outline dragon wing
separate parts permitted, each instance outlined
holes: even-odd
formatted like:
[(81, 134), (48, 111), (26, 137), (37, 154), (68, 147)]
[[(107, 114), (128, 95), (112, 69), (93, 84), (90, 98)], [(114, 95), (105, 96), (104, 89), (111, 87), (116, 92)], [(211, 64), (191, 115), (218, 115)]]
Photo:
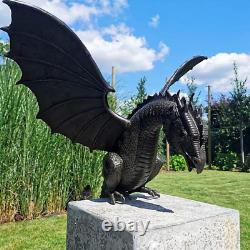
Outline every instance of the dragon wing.
[(10, 7), (12, 15), (12, 22), (10, 26), (1, 29), (8, 33), (10, 38), (10, 51), (6, 56), (16, 61), (20, 67), (22, 72), (22, 76), (19, 82), (29, 87), (36, 97), (39, 105), (39, 111), (37, 118), (41, 119), (51, 127), (53, 133), (59, 133), (64, 135), (73, 141), (89, 147), (91, 149), (96, 149), (108, 151), (113, 150), (120, 135), (130, 124), (130, 122), (114, 113), (109, 109), (107, 102), (107, 93), (115, 91), (107, 84), (87, 49), (71, 29), (58, 19), (50, 14), (38, 8), (19, 2), (8, 0), (2, 1)]

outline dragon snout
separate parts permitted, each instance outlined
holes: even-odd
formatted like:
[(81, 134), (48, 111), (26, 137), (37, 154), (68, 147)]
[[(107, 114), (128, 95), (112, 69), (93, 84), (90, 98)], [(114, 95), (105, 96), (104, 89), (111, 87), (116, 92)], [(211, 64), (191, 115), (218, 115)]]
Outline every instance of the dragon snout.
[(195, 158), (192, 159), (193, 165), (195, 169), (196, 167), (196, 170), (198, 174), (202, 172), (204, 168), (205, 164), (205, 160), (200, 158), (195, 157)]
[(188, 166), (188, 170), (191, 172), (193, 168), (196, 168), (196, 170), (198, 174), (202, 172), (204, 168), (206, 162), (206, 158), (204, 157), (197, 157), (191, 156), (186, 152), (184, 155), (186, 159)]

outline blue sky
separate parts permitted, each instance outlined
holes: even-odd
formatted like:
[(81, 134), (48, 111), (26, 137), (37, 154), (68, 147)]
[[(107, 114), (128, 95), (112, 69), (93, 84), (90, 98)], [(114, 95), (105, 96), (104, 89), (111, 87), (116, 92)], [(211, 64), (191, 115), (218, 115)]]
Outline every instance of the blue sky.
[[(187, 77), (195, 76), (199, 88), (202, 92), (202, 99), (206, 99), (206, 86), (210, 83), (215, 96), (221, 93), (228, 93), (231, 88), (233, 61), (238, 64), (240, 76), (249, 78), (247, 85), (250, 89), (250, 21), (249, 17), (250, 9), (250, 1), (244, 0), (215, 0), (205, 1), (191, 0), (187, 1), (181, 0), (135, 0), (131, 1), (123, 0), (93, 0), (79, 1), (47, 0), (43, 1), (33, 0), (26, 1), (51, 12), (67, 23), (76, 32), (87, 47), (96, 61), (106, 79), (110, 79), (111, 65), (117, 66), (117, 91), (119, 96), (127, 97), (135, 92), (137, 81), (145, 75), (147, 79), (147, 89), (150, 94), (160, 91), (164, 84), (166, 77), (171, 75), (176, 68), (186, 60), (195, 55), (207, 55), (209, 59), (197, 67), (170, 90), (174, 92), (180, 89), (185, 93)], [(9, 10), (4, 5), (0, 3), (0, 26), (10, 23)], [(5, 38), (2, 32), (0, 37)]]

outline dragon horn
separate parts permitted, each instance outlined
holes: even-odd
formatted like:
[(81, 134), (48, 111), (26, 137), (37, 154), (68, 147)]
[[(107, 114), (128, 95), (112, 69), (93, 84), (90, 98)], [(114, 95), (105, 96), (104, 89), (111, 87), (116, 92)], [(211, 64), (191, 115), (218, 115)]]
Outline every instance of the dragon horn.
[(182, 100), (182, 102), (184, 106), (184, 111), (187, 112), (188, 111), (188, 107), (186, 99), (183, 97)]
[(173, 96), (175, 96), (175, 100), (179, 108), (183, 107), (183, 104), (180, 99), (180, 90), (178, 90), (178, 92)]
[(161, 95), (166, 96), (166, 92), (167, 93), (169, 88), (184, 75), (189, 71), (195, 66), (204, 60), (208, 58), (204, 56), (196, 56), (187, 61), (175, 71), (175, 72), (167, 81), (165, 85), (161, 91), (160, 90)]
[(195, 93), (192, 93), (189, 99), (189, 103), (192, 104)]

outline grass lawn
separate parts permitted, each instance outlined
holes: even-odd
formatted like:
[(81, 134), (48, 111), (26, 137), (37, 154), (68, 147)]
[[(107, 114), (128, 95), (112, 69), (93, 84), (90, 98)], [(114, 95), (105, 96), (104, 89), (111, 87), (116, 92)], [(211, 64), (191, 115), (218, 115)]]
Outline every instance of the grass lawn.
[[(160, 174), (150, 185), (151, 187), (156, 189), (163, 193), (192, 199), (239, 210), (241, 217), (241, 249), (246, 250), (250, 249), (250, 174), (242, 173), (211, 171), (205, 171), (200, 175), (185, 172), (181, 173), (173, 172)], [(0, 225), (0, 249), (13, 249), (17, 250), (24, 249), (51, 249), (55, 250), (60, 249), (65, 249), (66, 216), (64, 215), (30, 221)]]
[(28, 221), (13, 223), (5, 224), (0, 226), (0, 249), (7, 250), (35, 250), (46, 249), (59, 250), (65, 249), (66, 234), (66, 215), (62, 215), (60, 216), (56, 216)]

